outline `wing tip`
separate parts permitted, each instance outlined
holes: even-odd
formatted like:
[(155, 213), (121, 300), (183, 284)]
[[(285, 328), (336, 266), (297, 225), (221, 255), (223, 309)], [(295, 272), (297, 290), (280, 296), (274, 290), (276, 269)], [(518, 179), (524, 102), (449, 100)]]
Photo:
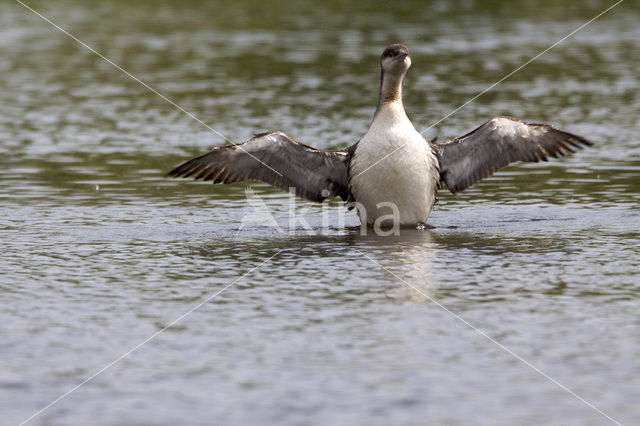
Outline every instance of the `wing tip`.
[[(214, 158), (222, 152), (229, 150), (235, 150), (239, 144), (232, 143), (227, 145), (217, 146), (205, 153), (180, 164), (170, 171), (165, 176), (177, 178), (187, 178), (197, 173), (199, 173), (194, 179), (196, 180), (205, 178), (209, 174), (204, 172), (213, 165)], [(211, 170), (215, 172), (216, 168), (215, 167)]]
[(573, 134), (571, 134), (571, 136), (568, 141), (578, 148), (590, 147), (594, 146), (594, 143), (587, 139), (577, 135)]
[(183, 177), (183, 172), (184, 174), (183, 166), (187, 163), (183, 163), (177, 166), (166, 174), (167, 177), (171, 177), (176, 178)]
[(182, 163), (167, 173), (167, 176), (177, 178), (185, 178), (190, 176), (199, 171), (200, 171), (200, 168), (194, 167), (192, 161), (194, 160), (189, 160), (189, 161)]

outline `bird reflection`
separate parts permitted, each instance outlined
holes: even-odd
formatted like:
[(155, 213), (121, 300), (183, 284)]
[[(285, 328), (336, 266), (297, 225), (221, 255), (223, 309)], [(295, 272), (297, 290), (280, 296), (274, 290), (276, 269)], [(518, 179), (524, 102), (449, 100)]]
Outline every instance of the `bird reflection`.
[(433, 265), (433, 260), (438, 249), (434, 234), (429, 230), (403, 229), (399, 235), (381, 236), (372, 232), (362, 235), (358, 232), (351, 233), (351, 243), (356, 254), (366, 260), (370, 264), (365, 266), (370, 269), (377, 268), (379, 278), (394, 284), (386, 289), (386, 295), (391, 299), (401, 301), (428, 301), (436, 296), (432, 278), (434, 270)]

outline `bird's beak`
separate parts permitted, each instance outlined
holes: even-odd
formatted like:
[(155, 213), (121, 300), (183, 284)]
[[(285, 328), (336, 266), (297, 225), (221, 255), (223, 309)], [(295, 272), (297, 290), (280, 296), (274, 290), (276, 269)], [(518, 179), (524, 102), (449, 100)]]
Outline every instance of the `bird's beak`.
[(406, 60), (405, 59), (408, 55), (408, 53), (400, 53), (402, 54), (398, 55), (397, 60), (402, 62), (402, 61)]

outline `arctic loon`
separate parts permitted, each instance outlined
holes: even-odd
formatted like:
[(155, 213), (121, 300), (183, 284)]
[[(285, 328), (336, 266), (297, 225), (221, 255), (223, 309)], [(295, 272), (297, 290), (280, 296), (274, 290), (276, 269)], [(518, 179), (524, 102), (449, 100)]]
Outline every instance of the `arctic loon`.
[(393, 44), (385, 49), (380, 59), (381, 81), (378, 105), (368, 131), (357, 143), (343, 150), (321, 150), (301, 143), (278, 131), (258, 134), (246, 142), (216, 147), (208, 153), (185, 162), (169, 172), (169, 176), (188, 177), (222, 183), (229, 183), (247, 180), (260, 180), (284, 190), (293, 188), (297, 195), (319, 203), (330, 195), (337, 196), (356, 207), (362, 223), (374, 224), (391, 217), (389, 208), (396, 209), (394, 219), (401, 226), (413, 226), (425, 224), (435, 202), (436, 191), (443, 182), (452, 193), (461, 191), (515, 161), (537, 162), (552, 157), (557, 157), (592, 144), (582, 137), (556, 129), (550, 125), (526, 123), (510, 117), (494, 117), (466, 135), (442, 142), (428, 141), (415, 128), (404, 111), (402, 93), (404, 77), (411, 64), (408, 48), (400, 44)]

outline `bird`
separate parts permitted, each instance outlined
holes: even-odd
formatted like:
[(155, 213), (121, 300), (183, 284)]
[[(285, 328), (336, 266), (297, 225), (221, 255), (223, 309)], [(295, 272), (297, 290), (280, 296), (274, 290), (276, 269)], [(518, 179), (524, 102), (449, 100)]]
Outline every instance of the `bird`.
[(281, 131), (273, 131), (256, 134), (246, 142), (215, 147), (209, 152), (180, 164), (167, 174), (174, 177), (193, 177), (197, 180), (230, 183), (248, 180), (261, 181), (284, 190), (293, 190), (296, 195), (315, 202), (322, 202), (330, 196), (339, 197), (351, 208), (356, 208), (361, 223), (370, 226), (424, 227), (435, 203), (437, 191), (444, 185), (452, 194), (461, 191), (516, 161), (532, 162), (547, 161), (550, 156), (556, 158), (593, 144), (583, 137), (557, 129), (548, 124), (529, 123), (507, 116), (495, 116), (465, 135), (440, 142), (423, 137), (415, 128), (404, 109), (402, 92), (405, 76), (411, 65), (409, 50), (403, 44), (393, 44), (385, 48), (380, 58), (381, 77), (378, 101), (369, 129), (356, 143), (340, 150), (322, 150), (299, 142)]

